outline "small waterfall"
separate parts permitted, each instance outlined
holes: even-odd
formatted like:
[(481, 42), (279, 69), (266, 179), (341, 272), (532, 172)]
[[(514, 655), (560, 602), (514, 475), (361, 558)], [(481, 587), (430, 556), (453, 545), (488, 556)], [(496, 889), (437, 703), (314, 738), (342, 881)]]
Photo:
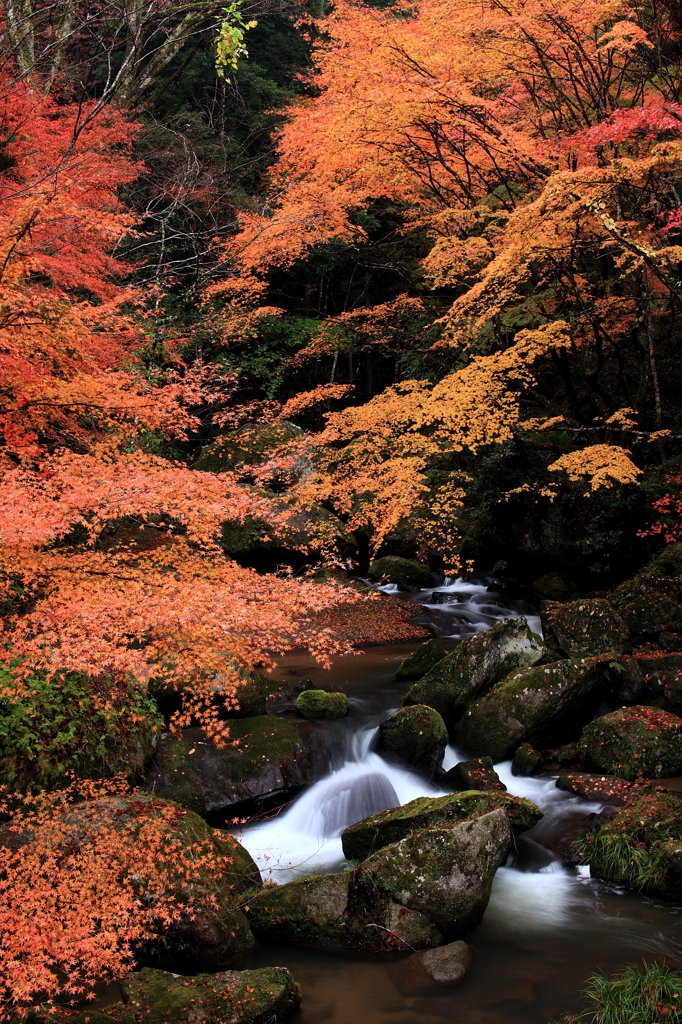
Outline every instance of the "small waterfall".
[(338, 835), (347, 827), (369, 816), (397, 806), (399, 802), (395, 789), (388, 778), (382, 772), (374, 771), (355, 779), (340, 780), (326, 790), (323, 802), (320, 803), (319, 811), (324, 823), (322, 835), (326, 839)]

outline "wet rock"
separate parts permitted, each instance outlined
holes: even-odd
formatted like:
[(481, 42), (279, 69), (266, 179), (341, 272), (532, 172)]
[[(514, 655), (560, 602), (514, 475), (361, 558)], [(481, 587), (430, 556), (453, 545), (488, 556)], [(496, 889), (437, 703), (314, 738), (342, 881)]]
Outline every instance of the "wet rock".
[(88, 1011), (75, 1018), (71, 1024), (107, 1024), (112, 1021), (121, 1024), (136, 1024), (142, 1019), (148, 1024), (196, 1024), (201, 1021), (222, 1022), (226, 1024), (279, 1024), (289, 1019), (300, 1003), (299, 989), (288, 970), (278, 967), (243, 971), (231, 971), (187, 977), (152, 969), (144, 969), (128, 976), (121, 982), (122, 1002), (107, 1006), (104, 1014)]
[(573, 867), (587, 863), (586, 845), (588, 836), (591, 836), (613, 820), (613, 813), (602, 812), (598, 814), (592, 813), (557, 830), (543, 837), (543, 846), (552, 852), (564, 865)]
[(658, 639), (658, 644), (661, 649), (671, 652), (678, 652), (682, 651), (682, 634), (670, 632), (661, 632)]
[(674, 775), (682, 771), (682, 719), (668, 712), (649, 707), (637, 706), (629, 708), (624, 708), (601, 717), (585, 726), (581, 736), (580, 745), (584, 767), (593, 768), (631, 781), (640, 777), (657, 778)]
[(608, 664), (598, 659), (569, 659), (551, 664), (511, 673), (483, 698), (472, 705), (455, 730), (454, 742), (460, 748), (476, 756), (490, 755), (495, 763), (509, 758), (520, 743), (527, 742), (542, 748), (548, 748), (571, 739), (579, 734), (582, 725), (600, 703), (608, 682)]
[(344, 855), (351, 860), (362, 860), (372, 855), (384, 846), (397, 842), (413, 832), (434, 826), (447, 825), (470, 818), (475, 818), (501, 807), (506, 812), (514, 835), (532, 828), (543, 817), (542, 813), (531, 801), (494, 790), (485, 792), (471, 791), (432, 798), (420, 797), (406, 804), (369, 817), (346, 829), (341, 836)]
[(464, 935), (479, 923), (489, 900), (494, 873), (506, 857), (513, 838), (506, 813), (499, 808), (472, 820), (420, 830), (381, 850), (359, 866), (339, 875), (311, 876), (276, 887), (266, 887), (249, 900), (248, 915), (256, 934), (270, 941), (285, 941), (322, 948), (346, 948), (376, 952), (394, 949), (427, 948)]
[(231, 740), (240, 740), (239, 747), (227, 746), (219, 750), (210, 742), (201, 728), (186, 729), (179, 735), (164, 734), (145, 785), (148, 790), (203, 815), (219, 812), (229, 813), (231, 807), (250, 801), (288, 797), (315, 778), (315, 759), (306, 738), (305, 730), (286, 720), (271, 716), (259, 716), (254, 718), (234, 720), (230, 727)]
[(451, 730), (474, 700), (515, 668), (536, 664), (545, 652), (545, 646), (540, 638), (530, 630), (524, 617), (515, 619), (503, 619), (490, 629), (473, 634), (465, 639), (455, 651), (443, 659), (410, 689), (404, 700), (405, 705), (426, 704), (439, 712)]
[(414, 705), (400, 709), (379, 726), (378, 750), (388, 760), (409, 765), (422, 771), (430, 777), (439, 769), (449, 737), (444, 721), (437, 711), (424, 705)]
[(396, 679), (400, 680), (407, 679), (420, 679), (445, 657), (447, 652), (434, 638), (422, 644), (400, 664), (396, 672)]
[(296, 710), (303, 718), (317, 720), (329, 720), (344, 717), (348, 714), (349, 708), (348, 697), (343, 693), (332, 693), (319, 689), (311, 689), (301, 692), (295, 702)]
[(581, 759), (581, 752), (577, 742), (560, 745), (554, 754), (553, 759), (560, 765), (565, 765), (578, 764)]
[(402, 984), (409, 988), (424, 988), (436, 986), (459, 984), (469, 973), (473, 956), (469, 947), (462, 939), (427, 951), (415, 953), (399, 965), (399, 970), (402, 977)]
[(609, 593), (609, 603), (619, 612), (634, 641), (654, 639), (662, 632), (682, 632), (682, 606), (677, 599), (666, 591), (666, 584), (656, 579), (641, 575), (621, 584)]
[(638, 788), (636, 783), (620, 778), (596, 775), (579, 772), (561, 775), (556, 781), (556, 788), (591, 801), (605, 803), (618, 806), (624, 804)]
[(497, 773), (494, 768), (492, 759), (488, 757), (483, 757), (460, 762), (447, 772), (439, 781), (443, 788), (449, 788), (455, 791), (476, 790), (483, 791), (492, 789), (506, 791), (506, 786), (501, 782)]
[(515, 752), (513, 757), (511, 770), (513, 775), (523, 777), (530, 776), (541, 768), (543, 763), (542, 755), (537, 751), (528, 743), (524, 743), (519, 746)]
[(626, 804), (611, 822), (594, 834), (587, 836), (585, 842), (591, 876), (676, 901), (682, 899), (682, 801), (679, 797), (661, 793), (644, 793)]
[(682, 714), (682, 654), (665, 654), (637, 658), (637, 663), (641, 671), (643, 679), (643, 703), (655, 703), (663, 709), (678, 715)]
[(368, 578), (376, 582), (397, 584), (397, 586), (423, 588), (428, 587), (431, 573), (429, 567), (412, 560), (396, 556), (385, 556), (373, 561), (370, 565), (368, 571)]
[(562, 575), (554, 573), (550, 573), (542, 576), (533, 582), (533, 588), (539, 598), (554, 601), (570, 601), (579, 596), (579, 589), (573, 581)]
[(621, 616), (603, 599), (581, 599), (570, 603), (546, 605), (542, 614), (543, 632), (555, 639), (559, 650), (569, 657), (590, 657), (610, 653), (617, 656), (627, 653), (631, 648), (629, 631)]

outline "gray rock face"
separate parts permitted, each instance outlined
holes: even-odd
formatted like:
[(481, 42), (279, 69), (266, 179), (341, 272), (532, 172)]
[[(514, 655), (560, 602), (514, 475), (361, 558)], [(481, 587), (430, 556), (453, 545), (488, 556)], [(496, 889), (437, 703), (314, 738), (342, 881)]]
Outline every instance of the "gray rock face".
[(309, 744), (305, 742), (305, 722), (299, 729), (291, 722), (270, 715), (235, 720), (230, 723), (230, 737), (241, 741), (238, 747), (215, 748), (201, 728), (186, 729), (178, 736), (165, 734), (145, 783), (147, 789), (202, 815), (220, 812), (247, 801), (290, 796), (303, 786), (313, 781), (320, 768)]
[(416, 953), (400, 963), (399, 968), (404, 988), (424, 988), (436, 986), (459, 984), (468, 974), (471, 966), (472, 956), (469, 946), (462, 940), (457, 941), (432, 949)]
[(471, 707), (458, 725), (454, 739), (455, 744), (475, 756), (490, 755), (495, 763), (510, 757), (521, 743), (527, 742), (544, 749), (574, 738), (599, 704), (609, 683), (608, 662), (597, 659), (567, 659), (547, 665), (513, 672)]
[(410, 689), (404, 700), (404, 705), (424, 704), (438, 710), (451, 731), (465, 713), (469, 705), (480, 695), (484, 693), (510, 672), (516, 669), (536, 664), (545, 654), (546, 648), (540, 637), (532, 633), (524, 617), (514, 619), (503, 619), (490, 629), (476, 633), (464, 640), (457, 650), (443, 659)]
[(464, 935), (479, 923), (489, 901), (494, 873), (504, 860), (512, 843), (512, 833), (506, 813), (500, 807), (475, 819), (416, 832), (383, 849), (357, 867), (343, 874), (299, 879), (278, 887), (265, 887), (249, 901), (248, 917), (257, 935), (272, 941), (286, 941), (325, 948), (345, 948), (378, 951), (406, 948), (427, 948)]

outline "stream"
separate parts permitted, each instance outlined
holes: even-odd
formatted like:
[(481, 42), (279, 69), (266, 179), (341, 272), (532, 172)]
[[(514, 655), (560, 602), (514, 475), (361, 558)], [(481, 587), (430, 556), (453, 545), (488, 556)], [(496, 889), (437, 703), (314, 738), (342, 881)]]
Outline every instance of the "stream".
[[(579, 991), (594, 970), (616, 971), (626, 963), (655, 959), (682, 966), (682, 907), (644, 898), (589, 879), (589, 868), (567, 871), (550, 848), (561, 831), (604, 807), (558, 791), (552, 778), (519, 778), (512, 776), (510, 761), (495, 766), (510, 793), (532, 799), (546, 815), (531, 832), (524, 833), (506, 865), (498, 870), (484, 921), (466, 938), (475, 958), (470, 976), (459, 987), (410, 991), (400, 969), (404, 954), (378, 956), (326, 952), (286, 945), (263, 944), (249, 961), (250, 968), (279, 965), (289, 968), (302, 987), (303, 1003), (293, 1021), (304, 1024), (545, 1024), (565, 1013), (581, 1010)], [(323, 740), (335, 757), (329, 774), (306, 790), (278, 815), (245, 829), (238, 837), (257, 862), (264, 880), (280, 883), (305, 874), (334, 872), (346, 868), (339, 836), (344, 827), (369, 815), (425, 795), (441, 795), (445, 792), (411, 772), (388, 763), (371, 750), (378, 724), (399, 707), (410, 683), (396, 683), (394, 670), (417, 644), (369, 648), (365, 653), (339, 659), (330, 670), (321, 670), (310, 657), (295, 652), (279, 660), (276, 672), (310, 677), (315, 686), (347, 692), (351, 711), (346, 719), (324, 723)], [(446, 645), (505, 616), (526, 614), (532, 629), (539, 631), (539, 620), (526, 596), (510, 582), (493, 579), (473, 582), (456, 581), (405, 596), (421, 606), (420, 621), (428, 622)], [(443, 766), (449, 768), (464, 757), (449, 745)]]

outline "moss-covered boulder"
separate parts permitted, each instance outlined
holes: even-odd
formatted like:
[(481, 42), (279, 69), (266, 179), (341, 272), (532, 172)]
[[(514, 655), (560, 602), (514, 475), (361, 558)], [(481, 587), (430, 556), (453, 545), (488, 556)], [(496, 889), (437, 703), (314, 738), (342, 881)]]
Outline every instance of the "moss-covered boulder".
[(516, 776), (526, 777), (531, 775), (542, 767), (543, 761), (542, 755), (529, 743), (525, 743), (520, 745), (514, 753), (512, 764), (512, 774)]
[(434, 639), (430, 639), (422, 644), (400, 664), (396, 672), (396, 679), (400, 680), (413, 679), (420, 679), (444, 658), (448, 652)]
[(302, 432), (301, 428), (285, 420), (276, 423), (264, 424), (247, 423), (219, 437), (209, 445), (203, 448), (193, 467), (198, 470), (212, 472), (233, 472), (261, 462), (282, 445), (300, 436)]
[(537, 596), (541, 599), (553, 601), (570, 601), (580, 596), (578, 587), (573, 581), (560, 574), (554, 573), (550, 573), (544, 575), (533, 581), (533, 588)]
[(441, 764), (448, 739), (447, 727), (439, 713), (433, 709), (424, 705), (413, 705), (399, 710), (379, 726), (378, 750), (387, 760), (411, 765), (432, 777)]
[(399, 586), (423, 588), (428, 587), (431, 573), (429, 567), (412, 560), (396, 556), (385, 556), (371, 562), (367, 574), (369, 579), (378, 583), (393, 583)]
[(218, 750), (201, 728), (188, 729), (177, 735), (167, 734), (163, 736), (145, 784), (147, 789), (202, 815), (224, 812), (228, 814), (231, 807), (245, 802), (288, 797), (315, 778), (314, 760), (302, 722), (300, 727), (284, 719), (268, 715), (236, 720), (230, 723), (230, 737), (238, 746), (228, 745)]
[(489, 755), (496, 762), (509, 758), (521, 743), (527, 742), (542, 748), (548, 748), (578, 736), (581, 728), (602, 700), (608, 683), (608, 663), (599, 659), (567, 659), (547, 665), (534, 667), (511, 673), (492, 690), (469, 708), (456, 729), (454, 741), (458, 747), (476, 756)]
[(543, 814), (531, 801), (494, 790), (484, 792), (474, 791), (455, 793), (436, 798), (420, 797), (402, 806), (387, 810), (371, 816), (345, 829), (341, 836), (344, 855), (351, 860), (362, 860), (372, 855), (384, 846), (395, 843), (413, 832), (440, 825), (446, 826), (466, 819), (479, 817), (497, 808), (503, 809), (507, 815), (514, 835), (530, 829), (542, 818)]
[(331, 720), (346, 716), (349, 711), (349, 702), (345, 693), (330, 693), (321, 689), (304, 690), (298, 696), (295, 703), (296, 711), (303, 717), (307, 719)]
[(642, 777), (657, 778), (674, 775), (682, 771), (682, 719), (675, 715), (652, 707), (637, 706), (621, 709), (596, 719), (584, 727), (579, 744), (584, 767), (612, 774), (630, 780)]
[(637, 658), (637, 663), (642, 673), (644, 684), (641, 703), (651, 703), (677, 715), (682, 715), (682, 654), (653, 655)]
[(405, 705), (426, 704), (439, 712), (451, 731), (474, 700), (514, 669), (536, 664), (543, 656), (546, 649), (541, 639), (529, 629), (525, 617), (514, 619), (503, 619), (490, 629), (473, 634), (465, 639), (454, 652), (443, 659), (409, 690), (404, 700)]
[(682, 632), (682, 604), (680, 600), (679, 584), (642, 574), (621, 584), (609, 593), (608, 598), (612, 607), (616, 609), (624, 621), (634, 641), (649, 640), (657, 638), (660, 633), (665, 631), (674, 632)]
[(373, 951), (427, 948), (463, 936), (480, 922), (489, 899), (494, 873), (506, 857), (513, 838), (506, 813), (499, 808), (472, 820), (420, 830), (382, 849), (359, 866), (340, 875), (307, 877), (276, 887), (263, 889), (250, 898), (248, 916), (257, 935), (270, 941), (284, 941), (320, 947)]
[(72, 774), (80, 778), (109, 778), (122, 773), (133, 783), (140, 780), (157, 747), (163, 728), (163, 722), (152, 699), (133, 681), (114, 680), (107, 677), (91, 678), (82, 673), (66, 673), (48, 681), (41, 675), (25, 680), (19, 687), (12, 672), (0, 669), (0, 686), (7, 695), (0, 701), (0, 782), (12, 789), (22, 791), (61, 788)]
[(86, 1011), (73, 1020), (70, 1024), (109, 1024), (137, 1024), (142, 1019), (148, 1024), (197, 1024), (201, 1021), (228, 1024), (279, 1024), (289, 1019), (300, 1004), (300, 992), (289, 971), (283, 968), (274, 967), (243, 971), (231, 971), (187, 977), (147, 968), (127, 976), (120, 984), (122, 1002), (107, 1006), (103, 1012)]
[(493, 789), (506, 792), (506, 786), (501, 782), (497, 773), (494, 768), (492, 759), (488, 757), (483, 757), (457, 763), (454, 767), (447, 771), (440, 781), (443, 787), (458, 791), (476, 790), (483, 791)]
[(590, 801), (611, 804), (617, 806), (622, 805), (638, 791), (638, 784), (621, 778), (577, 772), (571, 772), (559, 776), (556, 781), (556, 787), (561, 790), (583, 798)]
[(256, 671), (250, 671), (236, 690), (235, 696), (238, 706), (230, 708), (226, 713), (226, 717), (249, 718), (265, 715), (269, 691), (268, 682), (262, 674)]
[(629, 631), (622, 618), (607, 601), (600, 599), (581, 599), (570, 603), (560, 604), (546, 604), (543, 610), (542, 618), (545, 635), (555, 637), (557, 649), (569, 657), (588, 657), (611, 653), (617, 656), (627, 653), (631, 648)]
[(676, 901), (682, 899), (682, 800), (677, 796), (651, 792), (641, 794), (627, 803), (611, 822), (585, 839), (585, 852), (588, 857), (592, 876)]

